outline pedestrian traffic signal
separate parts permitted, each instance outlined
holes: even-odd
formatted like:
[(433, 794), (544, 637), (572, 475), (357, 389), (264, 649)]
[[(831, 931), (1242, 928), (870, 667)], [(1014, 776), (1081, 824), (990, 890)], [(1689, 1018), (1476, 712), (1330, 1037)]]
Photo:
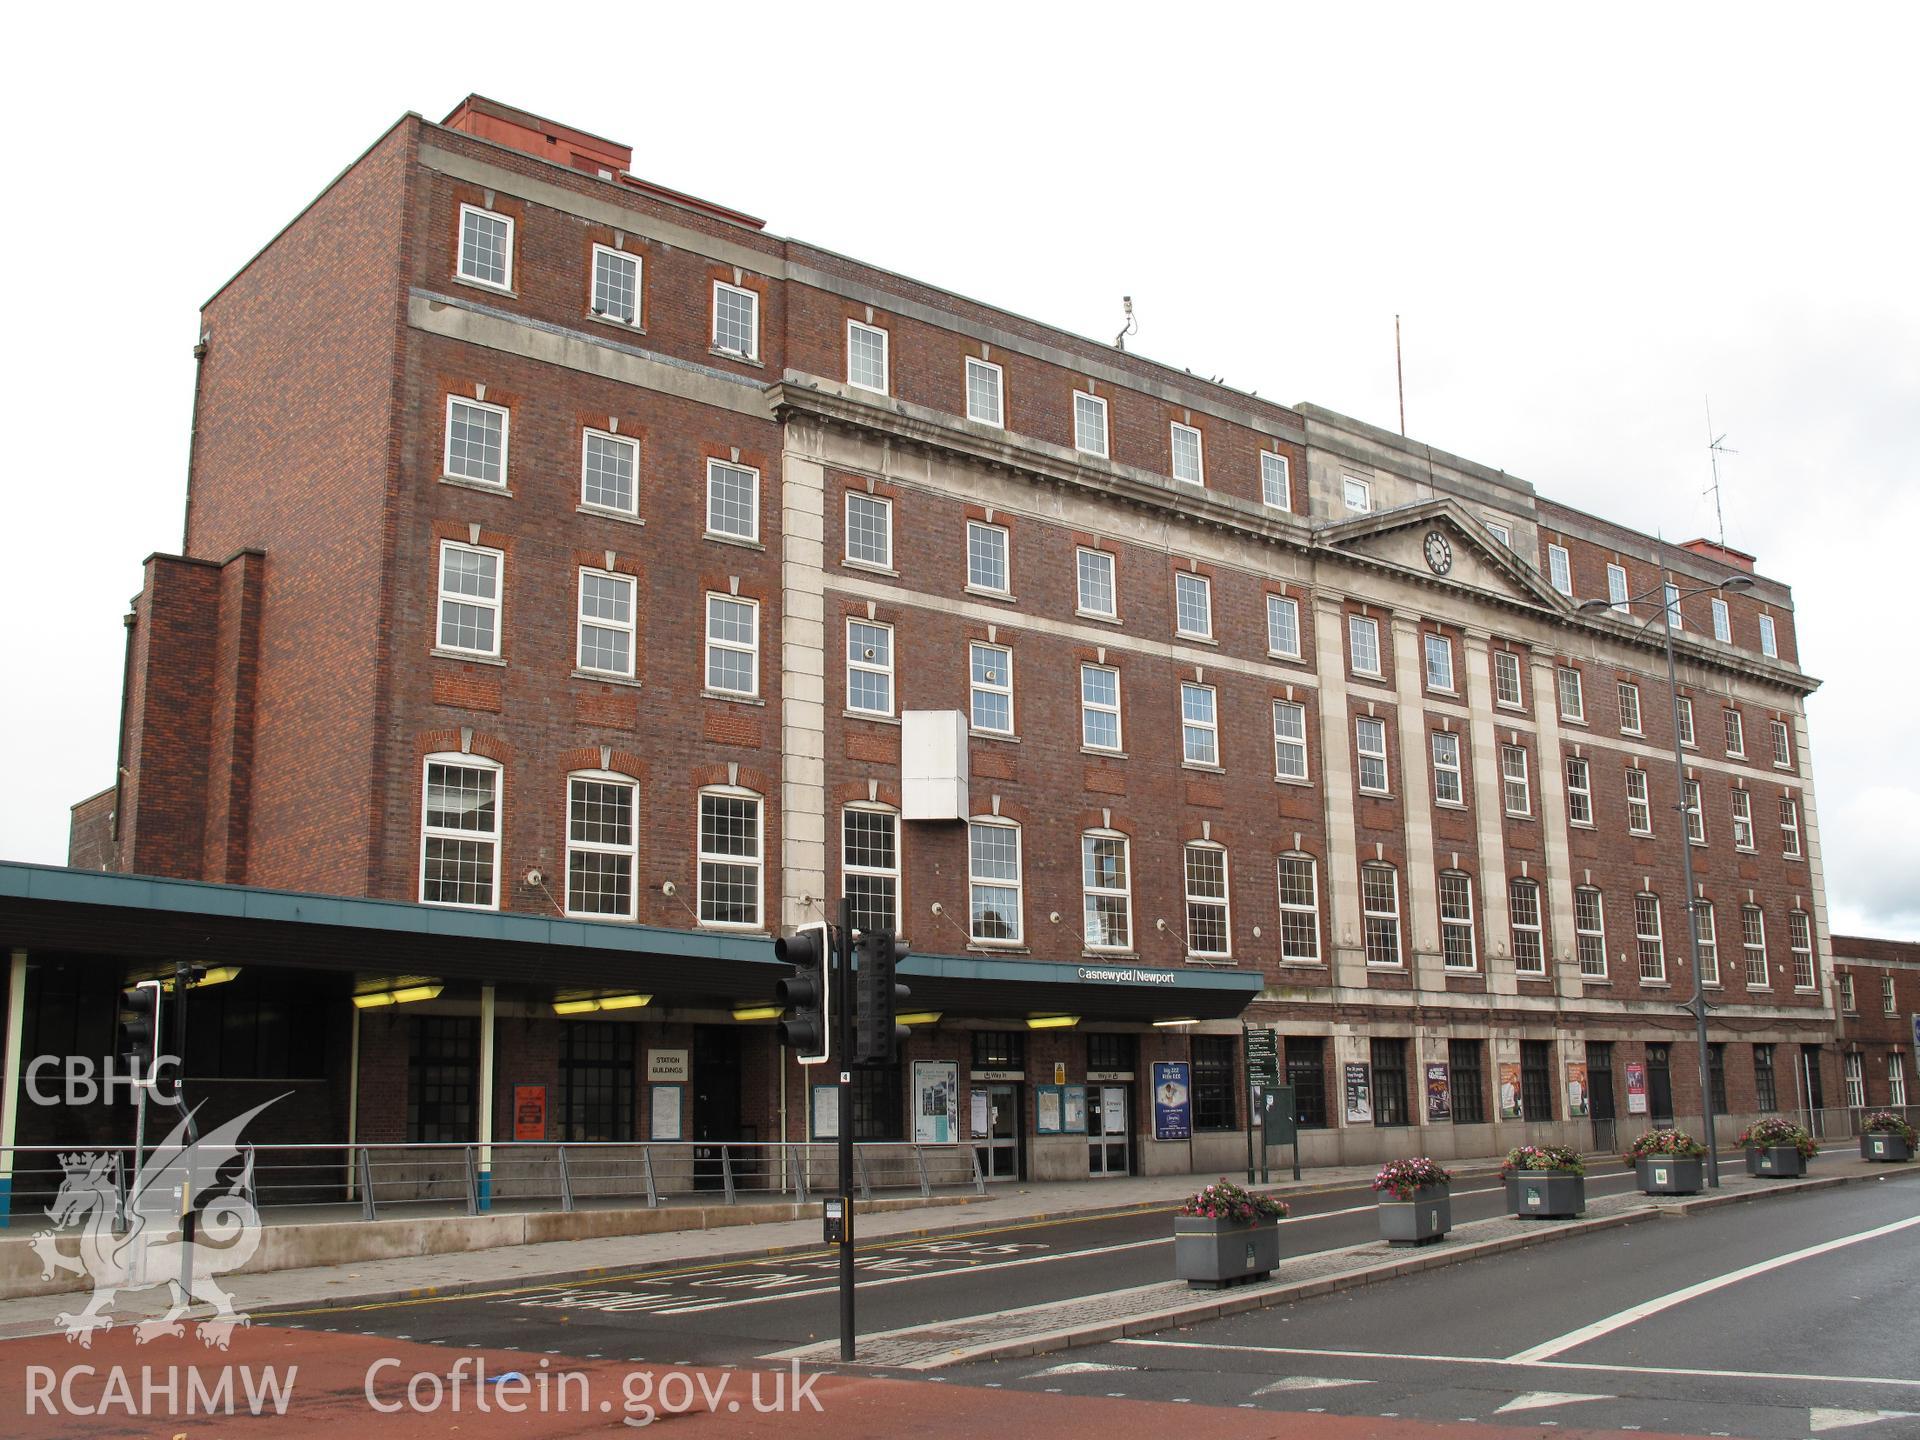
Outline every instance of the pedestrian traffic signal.
[(907, 1039), (908, 1029), (896, 1021), (900, 1003), (910, 997), (909, 987), (896, 981), (897, 964), (909, 954), (909, 946), (891, 930), (861, 932), (856, 943), (856, 987), (858, 999), (854, 1064), (889, 1067), (896, 1062), (899, 1045)]
[(788, 1012), (778, 1024), (780, 1043), (796, 1050), (801, 1065), (824, 1064), (831, 1056), (831, 941), (827, 925), (816, 921), (799, 927), (793, 935), (775, 940), (775, 956), (792, 967), (792, 973), (776, 982), (776, 998)]
[(152, 1087), (157, 1077), (161, 1013), (162, 981), (145, 980), (122, 990), (119, 1018), (119, 1050), (134, 1065), (136, 1084)]

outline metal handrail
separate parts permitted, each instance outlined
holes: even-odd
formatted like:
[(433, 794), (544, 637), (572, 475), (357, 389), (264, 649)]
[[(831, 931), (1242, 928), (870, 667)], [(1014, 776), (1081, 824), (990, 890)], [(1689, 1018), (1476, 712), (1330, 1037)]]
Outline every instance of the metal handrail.
[[(748, 1200), (806, 1202), (832, 1184), (832, 1141), (711, 1142), (475, 1141), (469, 1142), (248, 1143), (210, 1195), (248, 1175), (245, 1196), (270, 1224), (305, 1217), (375, 1219), (404, 1212), (481, 1213), (481, 1154), (490, 1155), (488, 1208), (501, 1211), (550, 1209), (568, 1213), (590, 1206), (741, 1203)], [(985, 1193), (985, 1179), (973, 1145), (860, 1141), (854, 1148), (859, 1196), (890, 1191), (930, 1198), (941, 1189)], [(26, 1216), (50, 1201), (66, 1179), (56, 1159), (74, 1146), (15, 1145), (14, 1210)], [(92, 1148), (113, 1155), (115, 1212), (126, 1215), (135, 1165), (129, 1144)]]

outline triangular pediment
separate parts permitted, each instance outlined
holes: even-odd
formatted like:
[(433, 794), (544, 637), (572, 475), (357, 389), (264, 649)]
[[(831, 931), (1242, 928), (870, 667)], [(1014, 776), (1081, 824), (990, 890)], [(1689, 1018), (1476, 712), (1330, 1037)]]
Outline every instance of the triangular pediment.
[(1458, 586), (1516, 601), (1561, 610), (1571, 609), (1573, 603), (1553, 589), (1533, 567), (1494, 536), (1480, 520), (1450, 499), (1432, 499), (1348, 519), (1319, 529), (1316, 538), (1324, 546), (1415, 574), (1432, 582)]

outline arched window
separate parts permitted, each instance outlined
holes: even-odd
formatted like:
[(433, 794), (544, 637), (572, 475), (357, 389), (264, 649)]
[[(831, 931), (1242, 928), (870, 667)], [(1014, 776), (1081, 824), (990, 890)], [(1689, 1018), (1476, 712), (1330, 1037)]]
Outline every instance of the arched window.
[(1457, 971), (1472, 971), (1477, 967), (1472, 877), (1463, 871), (1447, 870), (1439, 873), (1439, 901), (1444, 969)]
[(1278, 892), (1281, 922), (1281, 957), (1283, 961), (1315, 963), (1320, 961), (1317, 868), (1314, 858), (1302, 853), (1288, 853), (1278, 858)]
[(764, 877), (761, 796), (739, 788), (718, 787), (700, 792), (698, 822), (698, 909), (700, 924), (719, 927), (758, 928), (762, 925)]
[(424, 764), (423, 791), (421, 897), (423, 903), (481, 909), (498, 909), (500, 850), (502, 827), (502, 769), (497, 763), (479, 756), (449, 753), (426, 756)]
[(1128, 951), (1132, 947), (1130, 843), (1128, 837), (1114, 830), (1093, 830), (1082, 834), (1083, 888), (1083, 929), (1087, 947), (1094, 950)]
[(1539, 884), (1532, 879), (1515, 877), (1509, 883), (1509, 905), (1515, 970), (1517, 974), (1539, 976), (1546, 974)]
[(568, 778), (566, 913), (573, 916), (634, 920), (636, 887), (637, 784), (629, 777), (604, 771), (592, 770), (571, 773)]
[(969, 917), (971, 938), (981, 942), (1018, 944), (1023, 939), (1022, 904), (1021, 830), (1016, 823), (995, 817), (979, 817), (969, 822)]
[(1191, 842), (1185, 846), (1184, 863), (1188, 948), (1189, 956), (1211, 959), (1229, 958), (1232, 952), (1227, 853), (1223, 846), (1209, 842)]
[(1720, 983), (1719, 959), (1717, 945), (1717, 923), (1711, 902), (1701, 899), (1694, 902), (1695, 935), (1700, 957), (1702, 984), (1716, 985)]
[(1369, 862), (1361, 866), (1361, 882), (1365, 954), (1368, 965), (1382, 967), (1397, 967), (1402, 964), (1397, 872), (1391, 864)]
[(1641, 892), (1635, 896), (1635, 917), (1636, 939), (1640, 978), (1644, 981), (1665, 982), (1666, 975), (1659, 897), (1651, 893)]
[(871, 803), (845, 806), (842, 818), (842, 850), (843, 892), (852, 903), (852, 923), (858, 930), (899, 930), (899, 888), (901, 871), (898, 815), (894, 810)]

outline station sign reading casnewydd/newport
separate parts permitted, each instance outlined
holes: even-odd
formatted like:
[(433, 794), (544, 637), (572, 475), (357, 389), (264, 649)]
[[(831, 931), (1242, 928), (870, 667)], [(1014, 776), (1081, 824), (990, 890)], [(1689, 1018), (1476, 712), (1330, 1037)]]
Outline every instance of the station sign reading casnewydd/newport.
[(1149, 985), (1172, 985), (1176, 983), (1176, 972), (1167, 970), (1121, 967), (1079, 966), (1077, 970), (1077, 979), (1089, 982)]

